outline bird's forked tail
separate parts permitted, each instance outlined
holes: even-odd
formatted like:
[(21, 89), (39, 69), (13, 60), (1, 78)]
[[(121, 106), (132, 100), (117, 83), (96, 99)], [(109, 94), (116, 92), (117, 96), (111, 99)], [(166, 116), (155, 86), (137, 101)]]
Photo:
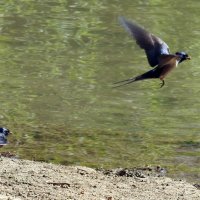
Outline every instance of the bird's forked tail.
[[(153, 69), (141, 75), (135, 77), (120, 81), (113, 83), (114, 84), (119, 84), (119, 85), (112, 87), (115, 88), (120, 87), (126, 85), (130, 84), (130, 83), (146, 79), (158, 78), (156, 71), (156, 67), (155, 69)], [(123, 84), (120, 84), (121, 83)]]

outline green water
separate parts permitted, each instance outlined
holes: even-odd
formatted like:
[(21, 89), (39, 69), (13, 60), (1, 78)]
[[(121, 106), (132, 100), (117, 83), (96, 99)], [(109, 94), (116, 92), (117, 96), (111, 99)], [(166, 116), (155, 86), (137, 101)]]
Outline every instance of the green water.
[[(126, 0), (122, 1), (115, 0), (107, 1), (84, 0), (32, 1), (2, 0), (0, 4), (0, 113), (1, 125), (10, 128), (14, 134), (8, 138), (10, 143), (4, 150), (14, 152), (21, 158), (39, 160), (70, 165), (82, 165), (107, 168), (140, 166), (149, 165), (160, 165), (167, 168), (171, 176), (182, 177), (195, 182), (200, 179), (200, 85), (199, 81), (200, 71), (200, 31), (199, 27), (200, 21), (200, 1), (194, 0), (184, 3), (180, 0), (174, 1), (145, 0), (141, 1)], [(144, 72), (150, 69), (143, 51), (132, 40), (119, 24), (117, 18), (121, 15), (133, 19), (164, 40), (170, 47), (171, 52), (185, 51), (192, 57), (191, 61), (184, 62), (167, 77), (165, 87), (159, 88), (160, 80), (153, 80), (138, 82), (122, 88), (112, 89), (112, 83)]]

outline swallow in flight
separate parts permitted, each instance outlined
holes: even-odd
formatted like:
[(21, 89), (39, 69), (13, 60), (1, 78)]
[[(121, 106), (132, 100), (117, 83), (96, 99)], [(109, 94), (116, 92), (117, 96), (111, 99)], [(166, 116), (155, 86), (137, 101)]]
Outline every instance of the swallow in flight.
[(148, 79), (158, 78), (162, 81), (161, 86), (162, 88), (165, 84), (164, 78), (165, 80), (165, 78), (171, 70), (175, 68), (177, 65), (185, 60), (187, 60), (191, 59), (189, 55), (184, 52), (177, 52), (174, 54), (170, 54), (169, 48), (167, 44), (162, 40), (158, 37), (145, 30), (145, 29), (133, 22), (128, 21), (124, 17), (120, 17), (119, 20), (120, 22), (127, 32), (129, 32), (131, 36), (135, 39), (137, 44), (145, 51), (148, 61), (151, 67), (155, 67), (153, 69), (141, 75), (127, 79), (122, 81), (116, 82), (113, 84), (120, 84), (114, 87), (118, 87), (129, 84), (133, 82)]

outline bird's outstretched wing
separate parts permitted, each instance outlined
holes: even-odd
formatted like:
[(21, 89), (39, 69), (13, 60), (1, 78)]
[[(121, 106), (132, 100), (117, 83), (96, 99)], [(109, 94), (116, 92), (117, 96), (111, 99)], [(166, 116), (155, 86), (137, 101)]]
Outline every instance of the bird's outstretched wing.
[(149, 64), (153, 67), (159, 64), (159, 56), (164, 54), (166, 55), (170, 54), (168, 45), (158, 37), (155, 36), (141, 27), (135, 23), (127, 20), (123, 17), (119, 17), (119, 20), (122, 25), (132, 36), (136, 41), (136, 42), (141, 48), (145, 50)]

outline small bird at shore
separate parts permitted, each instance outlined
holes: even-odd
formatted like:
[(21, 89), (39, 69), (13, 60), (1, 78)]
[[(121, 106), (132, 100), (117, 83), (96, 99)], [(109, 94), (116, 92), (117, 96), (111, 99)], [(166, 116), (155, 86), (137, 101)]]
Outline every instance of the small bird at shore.
[(174, 69), (177, 65), (185, 60), (190, 60), (191, 58), (189, 55), (184, 52), (177, 52), (174, 54), (170, 54), (169, 48), (167, 44), (162, 40), (158, 37), (145, 30), (145, 29), (135, 23), (125, 19), (124, 17), (120, 17), (119, 19), (121, 24), (131, 35), (136, 41), (136, 42), (145, 52), (149, 63), (151, 67), (155, 67), (153, 69), (141, 75), (124, 80), (113, 83), (116, 84), (120, 84), (116, 86), (113, 87), (118, 87), (129, 84), (133, 82), (148, 79), (153, 79), (158, 78), (162, 81), (161, 86), (162, 88), (165, 84), (165, 83), (164, 79), (172, 69)]
[(3, 127), (0, 127), (0, 148), (6, 145), (7, 145), (7, 136), (12, 133), (10, 131), (10, 130)]

